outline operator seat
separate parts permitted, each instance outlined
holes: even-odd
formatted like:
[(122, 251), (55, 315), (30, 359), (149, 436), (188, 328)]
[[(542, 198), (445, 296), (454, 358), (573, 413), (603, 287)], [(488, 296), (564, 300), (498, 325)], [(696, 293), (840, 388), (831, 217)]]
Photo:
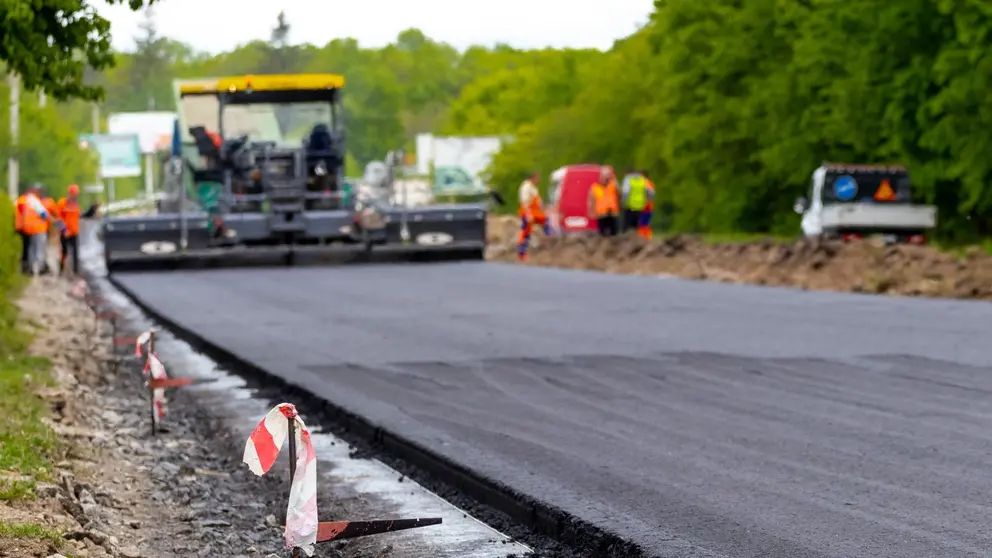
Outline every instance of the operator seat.
[[(334, 142), (329, 126), (323, 123), (314, 125), (305, 142), (307, 182), (307, 190), (312, 193), (321, 191), (336, 194), (339, 189), (336, 169), (340, 167), (333, 150)], [(311, 200), (307, 203), (308, 209), (340, 209), (340, 200), (335, 197), (322, 200)]]
[(314, 156), (318, 156), (330, 151), (332, 147), (333, 143), (332, 137), (329, 128), (326, 124), (320, 123), (314, 126), (308, 138), (307, 147), (308, 155)]

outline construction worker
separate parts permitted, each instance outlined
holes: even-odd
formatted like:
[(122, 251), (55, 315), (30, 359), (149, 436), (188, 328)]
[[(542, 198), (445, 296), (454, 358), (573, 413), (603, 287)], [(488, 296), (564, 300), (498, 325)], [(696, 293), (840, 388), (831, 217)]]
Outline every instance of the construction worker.
[(65, 273), (66, 261), (71, 251), (73, 266), (72, 270), (74, 275), (78, 275), (79, 248), (78, 244), (79, 224), (81, 211), (78, 201), (79, 189), (77, 185), (73, 184), (67, 188), (67, 196), (59, 200), (57, 204), (57, 216), (62, 222), (60, 238), (60, 259), (59, 270), (60, 274)]
[(637, 230), (638, 234), (646, 240), (651, 240), (652, 236), (651, 221), (653, 215), (656, 192), (655, 185), (650, 179), (647, 171), (641, 169), (640, 173), (646, 182), (647, 194), (648, 199), (640, 218), (639, 225)]
[(24, 217), (23, 215), (25, 207), (27, 204), (27, 192), (19, 196), (14, 202), (15, 208), (15, 229), (22, 242), (21, 257), (21, 272), (26, 274), (29, 270), (29, 243), (30, 237), (24, 232), (23, 225)]
[(597, 222), (598, 233), (602, 236), (615, 236), (617, 232), (619, 211), (619, 203), (616, 182), (609, 168), (603, 167), (598, 181), (591, 186), (588, 197), (588, 212), (589, 218)]
[(519, 189), (519, 208), (518, 213), (521, 219), (521, 228), (518, 237), (518, 255), (521, 261), (526, 260), (530, 238), (535, 224), (540, 225), (545, 235), (550, 235), (550, 224), (546, 216), (538, 187), (541, 175), (537, 172), (533, 172), (521, 185)]
[(216, 133), (208, 129), (204, 130), (208, 136), (211, 140), (215, 147), (219, 149), (221, 148), (223, 141), (221, 137)]
[(39, 195), (49, 217), (48, 222), (48, 230), (46, 234), (46, 257), (43, 261), (42, 274), (46, 274), (52, 271), (49, 267), (47, 258), (48, 250), (48, 246), (54, 247), (59, 245), (60, 232), (63, 225), (59, 219), (56, 200), (49, 195), (44, 185), (38, 185)]
[(631, 170), (625, 176), (623, 182), (623, 205), (624, 211), (623, 228), (624, 232), (632, 230), (637, 230), (640, 228), (641, 216), (645, 209), (649, 201), (649, 193), (646, 178), (639, 172)]
[(55, 219), (43, 202), (37, 186), (32, 186), (26, 194), (26, 198), (22, 214), (22, 230), (28, 237), (28, 245), (29, 249), (28, 260), (29, 271), (33, 275), (37, 275), (43, 272), (45, 264), (48, 240), (49, 222)]

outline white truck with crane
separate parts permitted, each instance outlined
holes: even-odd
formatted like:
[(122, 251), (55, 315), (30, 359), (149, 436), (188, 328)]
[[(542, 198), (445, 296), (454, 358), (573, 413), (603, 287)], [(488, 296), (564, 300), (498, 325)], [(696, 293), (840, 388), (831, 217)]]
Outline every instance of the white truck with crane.
[(911, 200), (911, 184), (908, 171), (904, 166), (835, 164), (824, 163), (814, 171), (808, 196), (798, 198), (793, 209), (802, 216), (801, 228), (805, 237), (841, 238), (847, 240), (879, 235), (890, 243), (926, 244), (928, 232), (937, 226), (937, 211), (935, 206), (913, 204)]

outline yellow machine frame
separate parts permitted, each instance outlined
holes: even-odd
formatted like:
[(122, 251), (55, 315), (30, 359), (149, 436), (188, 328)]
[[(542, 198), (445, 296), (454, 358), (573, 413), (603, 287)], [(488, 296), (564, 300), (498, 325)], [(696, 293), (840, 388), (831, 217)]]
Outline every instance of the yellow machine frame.
[(213, 83), (184, 84), (179, 86), (180, 95), (232, 93), (240, 91), (267, 92), (312, 91), (344, 88), (345, 82), (344, 76), (335, 74), (274, 74), (272, 75), (256, 75), (236, 76), (219, 78)]

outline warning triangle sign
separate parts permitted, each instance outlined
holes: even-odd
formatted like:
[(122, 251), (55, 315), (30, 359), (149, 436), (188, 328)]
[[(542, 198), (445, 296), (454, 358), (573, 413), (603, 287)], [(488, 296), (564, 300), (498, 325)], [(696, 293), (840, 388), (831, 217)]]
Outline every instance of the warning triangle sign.
[(877, 201), (892, 201), (896, 198), (895, 192), (888, 179), (883, 179), (879, 187), (874, 194), (874, 199)]

